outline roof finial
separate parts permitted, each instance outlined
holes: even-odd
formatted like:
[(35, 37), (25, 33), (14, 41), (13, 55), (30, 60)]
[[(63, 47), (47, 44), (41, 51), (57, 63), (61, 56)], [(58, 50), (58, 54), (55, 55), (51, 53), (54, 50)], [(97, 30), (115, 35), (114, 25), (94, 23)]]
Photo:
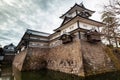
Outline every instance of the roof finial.
[(83, 0), (80, 4), (81, 7), (85, 8), (83, 4)]
[(80, 5), (83, 5), (83, 1), (81, 1)]

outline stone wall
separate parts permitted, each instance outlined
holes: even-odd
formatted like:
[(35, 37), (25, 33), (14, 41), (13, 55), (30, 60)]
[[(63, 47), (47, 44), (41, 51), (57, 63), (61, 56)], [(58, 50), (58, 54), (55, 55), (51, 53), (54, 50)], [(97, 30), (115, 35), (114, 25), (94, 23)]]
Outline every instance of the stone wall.
[(14, 58), (13, 66), (17, 68), (19, 71), (34, 70), (38, 70), (42, 68), (45, 68), (47, 66), (46, 59), (45, 61), (46, 57), (45, 59), (47, 52), (48, 54), (49, 49), (45, 48), (40, 48), (36, 47), (32, 48), (34, 47), (30, 47), (25, 50), (16, 55), (15, 60)]
[(85, 41), (81, 41), (82, 49), (83, 50), (81, 50), (83, 55), (83, 59), (84, 67), (86, 75), (90, 75), (106, 72), (111, 71), (115, 69), (115, 68), (114, 64), (112, 60), (107, 54), (104, 49), (105, 49), (105, 46), (101, 43), (95, 43), (97, 44), (93, 43), (90, 43)]
[(13, 62), (13, 66), (19, 70), (20, 72), (22, 70), (23, 64), (26, 57), (27, 51), (27, 49), (21, 52), (21, 53), (16, 55)]
[(13, 65), (18, 69), (21, 71), (22, 70), (38, 70), (43, 68), (47, 68), (53, 70), (63, 72), (77, 75), (81, 76), (97, 74), (99, 73), (111, 71), (116, 69), (115, 68), (114, 64), (112, 60), (106, 53), (104, 50), (105, 46), (101, 43), (93, 44), (94, 43), (89, 43), (85, 41), (83, 41), (79, 39), (74, 39), (73, 42), (66, 44), (62, 44), (58, 46), (50, 48), (46, 48), (30, 47), (26, 50), (17, 55), (14, 60)]
[(46, 60), (47, 58), (47, 68), (50, 69), (63, 72), (68, 73), (79, 75), (84, 76), (83, 66), (82, 55), (80, 51), (81, 51), (81, 46), (79, 38), (78, 40), (74, 40), (73, 42), (66, 44), (62, 44), (58, 46), (51, 48), (48, 54)]
[(49, 50), (48, 48), (43, 48), (33, 47), (29, 47), (28, 50), (26, 57), (23, 64), (23, 70), (39, 70), (43, 68), (46, 68), (47, 65), (46, 60), (46, 56)]

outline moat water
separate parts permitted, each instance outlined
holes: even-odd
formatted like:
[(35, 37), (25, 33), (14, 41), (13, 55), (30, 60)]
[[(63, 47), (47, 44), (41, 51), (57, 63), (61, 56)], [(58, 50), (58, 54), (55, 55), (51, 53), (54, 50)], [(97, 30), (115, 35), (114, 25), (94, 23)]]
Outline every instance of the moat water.
[(69, 75), (64, 73), (58, 72), (53, 71), (49, 70), (33, 71), (21, 72), (20, 72), (15, 69), (14, 70), (10, 67), (6, 67), (4, 66), (0, 68), (0, 80), (120, 80), (120, 72), (114, 72), (101, 74), (94, 76), (90, 76), (85, 78), (76, 76), (74, 75)]

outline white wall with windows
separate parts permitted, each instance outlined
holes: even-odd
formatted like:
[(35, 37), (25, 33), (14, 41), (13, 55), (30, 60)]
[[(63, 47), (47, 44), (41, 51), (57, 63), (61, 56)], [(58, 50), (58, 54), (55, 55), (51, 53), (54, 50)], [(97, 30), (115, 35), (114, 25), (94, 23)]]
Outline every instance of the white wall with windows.
[(68, 32), (72, 31), (78, 28), (77, 23), (77, 22), (69, 26), (62, 30), (61, 31), (61, 35)]
[(49, 44), (48, 46), (48, 43), (36, 42), (30, 42), (29, 45), (29, 47), (39, 47), (44, 48), (48, 48)]
[(87, 30), (96, 29), (98, 31), (99, 31), (97, 26), (92, 25), (80, 22), (79, 23), (80, 28), (87, 29)]
[(52, 40), (60, 36), (65, 33), (72, 31), (78, 28), (77, 23), (77, 22), (67, 27), (62, 30), (61, 31), (60, 33), (50, 38), (52, 39), (49, 40)]
[(47, 41), (49, 40), (47, 38), (39, 37), (30, 37), (30, 39), (40, 40)]

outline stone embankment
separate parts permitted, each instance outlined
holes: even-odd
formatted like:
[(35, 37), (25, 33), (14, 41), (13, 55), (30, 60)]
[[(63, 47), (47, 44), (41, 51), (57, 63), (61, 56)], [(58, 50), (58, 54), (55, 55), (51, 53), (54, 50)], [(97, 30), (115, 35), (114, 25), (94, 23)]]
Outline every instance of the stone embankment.
[(28, 70), (38, 70), (44, 68), (45, 68), (57, 71), (73, 74), (81, 76), (91, 75), (105, 72), (112, 71), (116, 69), (116, 67), (113, 60), (111, 58), (104, 50), (105, 46), (101, 43), (94, 44), (79, 40), (74, 40), (73, 42), (66, 44), (62, 44), (58, 46), (51, 48), (29, 48), (17, 55), (14, 60), (13, 65), (18, 69), (21, 71)]

